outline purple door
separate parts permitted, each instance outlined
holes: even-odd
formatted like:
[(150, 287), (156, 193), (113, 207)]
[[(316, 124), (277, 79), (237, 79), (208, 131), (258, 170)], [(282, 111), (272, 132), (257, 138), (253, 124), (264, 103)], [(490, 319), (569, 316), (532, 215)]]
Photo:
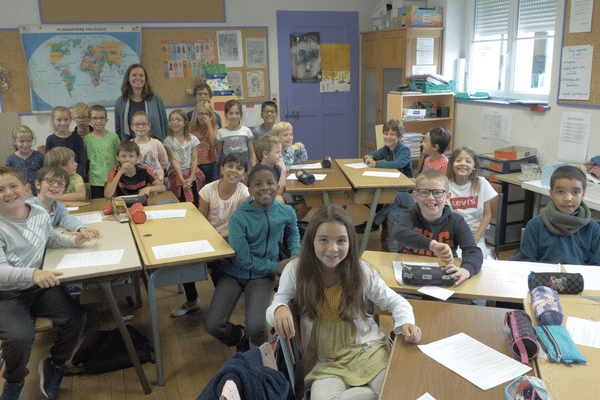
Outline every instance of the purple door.
[[(294, 129), (294, 140), (305, 143), (310, 160), (321, 159), (326, 156), (334, 158), (357, 158), (359, 153), (358, 144), (359, 72), (358, 68), (359, 50), (358, 12), (311, 12), (277, 11), (277, 25), (279, 69), (280, 105), (281, 120), (290, 122)], [(321, 93), (319, 82), (310, 82), (292, 83), (292, 73), (290, 47), (290, 34), (306, 33), (307, 32), (320, 32), (320, 43), (335, 44), (345, 43), (350, 45), (350, 61), (351, 83), (349, 92), (337, 92)]]

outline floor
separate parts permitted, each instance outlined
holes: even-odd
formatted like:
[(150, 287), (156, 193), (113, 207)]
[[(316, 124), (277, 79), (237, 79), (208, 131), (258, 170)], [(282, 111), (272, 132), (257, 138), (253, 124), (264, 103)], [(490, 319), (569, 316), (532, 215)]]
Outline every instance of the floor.
[[(197, 282), (201, 306), (200, 311), (180, 318), (171, 318), (169, 312), (185, 301), (184, 295), (178, 294), (176, 287), (159, 288), (157, 292), (158, 301), (166, 385), (162, 387), (157, 386), (155, 365), (147, 362), (143, 367), (153, 390), (152, 394), (145, 396), (133, 368), (94, 376), (69, 376), (64, 378), (59, 399), (64, 400), (93, 400), (108, 399), (115, 400), (152, 399), (187, 400), (196, 398), (223, 363), (235, 353), (235, 349), (227, 347), (209, 335), (203, 328), (204, 316), (208, 309), (213, 291), (212, 281)], [(28, 365), (30, 372), (20, 399), (40, 400), (45, 398), (39, 390), (39, 378), (36, 366), (39, 360), (49, 355), (49, 350), (55, 338), (55, 332), (51, 330), (38, 333), (34, 344), (30, 361)], [(88, 324), (82, 338), (86, 337), (94, 330), (110, 330), (116, 327), (109, 309), (101, 303), (86, 306), (88, 314)], [(133, 315), (133, 319), (128, 323), (147, 337), (151, 339), (150, 320), (147, 305), (147, 296), (143, 295), (144, 307), (138, 310), (132, 309), (124, 302), (120, 305), (124, 315)], [(367, 207), (349, 204), (347, 209), (355, 224), (363, 222), (369, 216)], [(380, 231), (370, 234), (367, 250), (387, 251), (386, 245), (380, 240)], [(242, 324), (244, 309), (242, 301), (234, 311), (232, 322)], [(381, 323), (382, 330), (387, 334), (392, 327), (391, 320), (384, 317)], [(501, 252), (501, 258), (506, 258), (515, 251)], [(0, 385), (4, 385), (4, 380), (0, 377)], [(310, 219), (311, 213), (304, 219)]]

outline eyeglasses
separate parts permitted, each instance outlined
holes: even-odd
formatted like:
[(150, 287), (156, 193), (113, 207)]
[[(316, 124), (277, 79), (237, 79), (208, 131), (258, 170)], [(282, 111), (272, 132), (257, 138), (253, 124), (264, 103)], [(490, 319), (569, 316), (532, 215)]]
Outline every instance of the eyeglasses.
[(48, 183), (49, 186), (52, 186), (56, 184), (59, 188), (63, 188), (66, 186), (66, 182), (48, 178), (44, 178), (43, 180)]
[(91, 120), (94, 121), (101, 121), (106, 119), (106, 117), (91, 117)]
[(208, 97), (210, 96), (208, 92), (199, 92), (195, 94), (197, 95), (195, 96), (202, 97)]
[(77, 116), (73, 118), (74, 120), (81, 121), (88, 119), (90, 117), (84, 116)]
[(135, 128), (141, 128), (146, 127), (150, 125), (149, 123), (133, 123), (131, 126)]
[(170, 124), (172, 122), (180, 123), (184, 121), (183, 119), (179, 118), (173, 118), (175, 119), (171, 119), (169, 120)]
[(432, 194), (434, 198), (442, 198), (447, 192), (448, 191), (437, 189), (417, 189), (417, 192), (420, 197), (424, 198), (428, 197), (430, 193)]
[(198, 113), (198, 116), (211, 116), (211, 114), (209, 113)]
[(270, 115), (278, 114), (277, 113), (277, 111), (273, 110), (266, 110), (262, 112), (265, 114)]

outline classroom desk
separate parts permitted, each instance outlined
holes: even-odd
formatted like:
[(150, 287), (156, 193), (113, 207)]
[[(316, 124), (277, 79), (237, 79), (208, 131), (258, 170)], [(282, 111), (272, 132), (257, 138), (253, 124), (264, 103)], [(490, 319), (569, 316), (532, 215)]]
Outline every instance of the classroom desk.
[(370, 212), (360, 250), (361, 255), (365, 251), (369, 237), (369, 234), (376, 211), (377, 204), (387, 204), (394, 203), (396, 195), (399, 190), (414, 188), (414, 182), (401, 173), (398, 179), (381, 177), (363, 176), (364, 171), (391, 172), (400, 172), (396, 169), (374, 168), (369, 168), (357, 169), (346, 166), (346, 164), (359, 163), (364, 161), (361, 159), (339, 159), (335, 161), (354, 189), (349, 192), (352, 200), (355, 204), (370, 204)]
[[(314, 184), (310, 185), (305, 184), (293, 179), (286, 180), (286, 192), (295, 195), (303, 195), (305, 199), (307, 207), (312, 208), (320, 208), (331, 203), (331, 202), (342, 206), (346, 206), (347, 200), (347, 194), (352, 188), (336, 163), (332, 162), (331, 168), (309, 169), (305, 170), (312, 174), (326, 174), (325, 180), (316, 180)], [(287, 175), (294, 174), (299, 170), (293, 166), (287, 171)], [(313, 164), (321, 161), (308, 161), (302, 164)]]
[[(136, 241), (143, 265), (149, 274), (147, 285), (157, 371), (158, 385), (163, 387), (165, 383), (160, 341), (156, 293), (156, 288), (208, 279), (206, 262), (222, 258), (233, 257), (235, 253), (225, 240), (216, 231), (192, 203), (187, 202), (151, 206), (145, 207), (147, 211), (160, 210), (186, 209), (186, 218), (175, 218), (148, 220), (143, 224), (136, 224), (130, 221), (131, 228)], [(211, 252), (156, 260), (152, 247), (156, 246), (191, 242), (201, 240), (207, 240), (215, 251)]]
[[(539, 179), (535, 181), (525, 181), (521, 183), (521, 187), (529, 191), (534, 192), (534, 199), (533, 210), (534, 216), (539, 214), (542, 195), (549, 195), (550, 187), (549, 185), (543, 185)], [(591, 182), (587, 182), (586, 192), (583, 200), (588, 206), (591, 209), (600, 211), (600, 184), (595, 184)]]
[(140, 271), (142, 267), (135, 243), (129, 225), (110, 220), (105, 216), (103, 222), (86, 224), (90, 228), (94, 228), (100, 230), (100, 237), (79, 248), (73, 248), (47, 249), (44, 260), (43, 269), (48, 270), (54, 270), (65, 254), (72, 254), (121, 249), (125, 249), (119, 265), (115, 265), (60, 269), (63, 274), (60, 278), (61, 283), (88, 281), (94, 281), (98, 283), (102, 290), (110, 307), (115, 321), (118, 327), (145, 394), (150, 394), (152, 390), (143, 370), (120, 311), (110, 282), (116, 277)]
[[(438, 400), (488, 399), (493, 400), (503, 399), (504, 388), (509, 382), (484, 391), (449, 369), (424, 354), (416, 345), (405, 342), (401, 337), (397, 337), (394, 343), (379, 400), (415, 400), (427, 392)], [(447, 303), (410, 300), (417, 324), (422, 330), (422, 339), (420, 344), (427, 344), (462, 332), (505, 355), (509, 355), (508, 345), (502, 327), (506, 309)], [(562, 397), (552, 397), (558, 399)]]
[[(111, 204), (111, 199), (100, 198), (98, 199), (93, 199), (85, 200), (85, 202), (89, 203), (88, 205), (79, 207), (77, 210), (69, 212), (72, 214), (84, 213), (96, 211), (100, 211), (101, 212), (104, 205)], [(178, 202), (177, 198), (170, 191), (166, 191), (160, 193), (149, 196), (148, 201), (149, 205), (166, 201), (171, 201)]]
[[(598, 398), (600, 390), (600, 381), (598, 377), (598, 367), (600, 363), (600, 349), (578, 345), (579, 349), (587, 360), (587, 364), (569, 364), (553, 363), (544, 358), (537, 359), (539, 377), (543, 380), (546, 387), (553, 399), (563, 399), (594, 400)], [(565, 317), (562, 324), (565, 325), (569, 316), (588, 319), (600, 320), (600, 303), (589, 300), (583, 299), (578, 295), (560, 295), (560, 301)], [(528, 296), (524, 303), (525, 310), (531, 317), (534, 325), (538, 325)]]
[[(514, 173), (504, 174), (495, 174), (494, 177), (501, 182), (502, 190), (503, 193), (508, 193), (509, 191), (505, 189), (508, 185), (512, 185), (522, 187), (522, 182), (521, 177), (523, 173), (518, 172)], [(535, 198), (534, 193), (528, 190), (524, 190), (523, 215), (523, 220), (527, 222), (533, 217), (534, 207)]]

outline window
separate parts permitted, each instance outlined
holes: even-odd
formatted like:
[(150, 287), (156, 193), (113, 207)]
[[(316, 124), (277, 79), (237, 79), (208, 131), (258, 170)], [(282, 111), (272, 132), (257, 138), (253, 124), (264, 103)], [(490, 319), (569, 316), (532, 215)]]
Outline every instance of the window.
[(484, 91), (495, 97), (512, 98), (547, 99), (550, 89), (556, 7), (556, 0), (471, 0), (474, 21), (469, 63), (468, 85), (470, 91)]

